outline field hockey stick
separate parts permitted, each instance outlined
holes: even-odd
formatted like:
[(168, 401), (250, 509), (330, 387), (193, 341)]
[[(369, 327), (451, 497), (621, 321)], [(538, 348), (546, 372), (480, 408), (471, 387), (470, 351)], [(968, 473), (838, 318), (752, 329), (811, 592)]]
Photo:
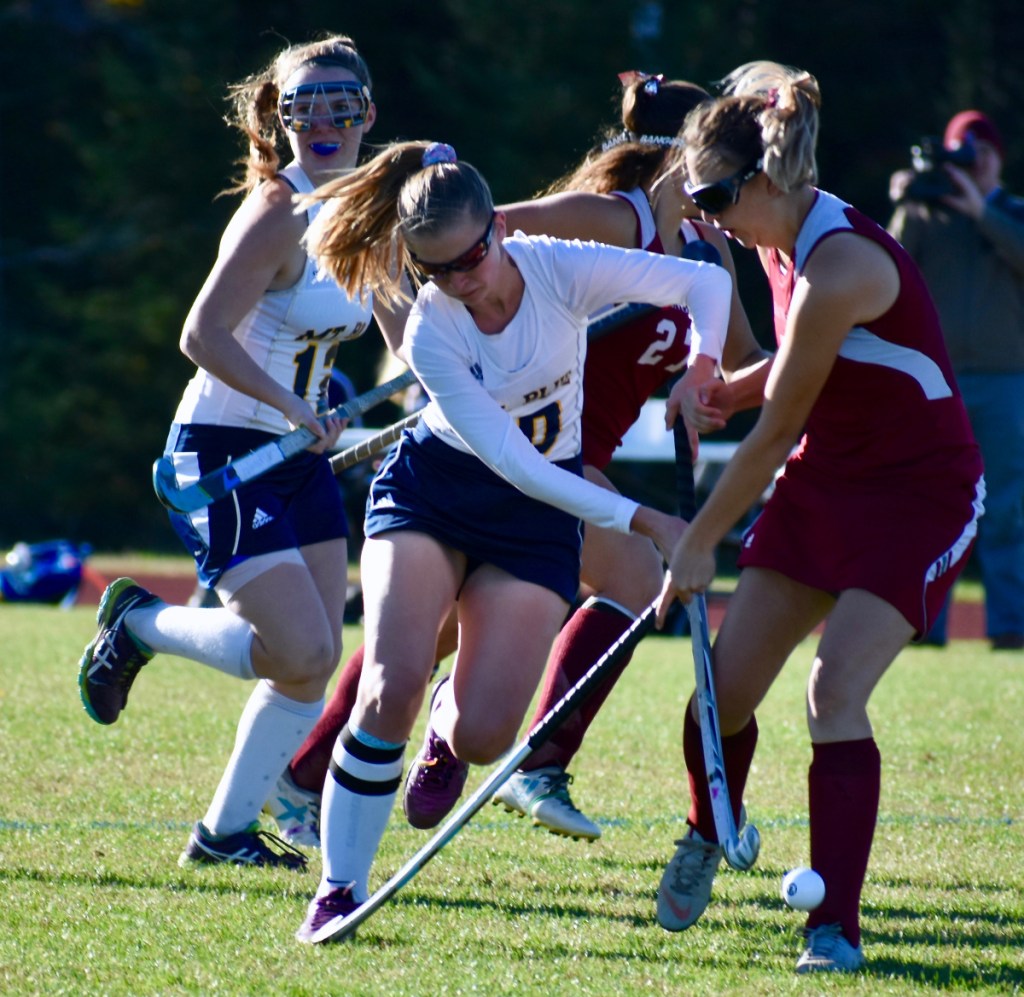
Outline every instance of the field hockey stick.
[(641, 303), (620, 303), (596, 314), (587, 327), (587, 336), (588, 342), (593, 342), (617, 330), (628, 322), (659, 310), (657, 306)]
[[(182, 488), (178, 486), (172, 461), (166, 455), (155, 461), (153, 469), (153, 485), (158, 498), (167, 508), (180, 513), (191, 513), (225, 497), (240, 486), (261, 476), (309, 447), (317, 438), (306, 426), (301, 426), (257, 448), (216, 470), (207, 473), (193, 483)], [(415, 374), (409, 370), (391, 380), (330, 410), (321, 418), (352, 418), (365, 412), (386, 400), (415, 381)]]
[(420, 418), (420, 412), (415, 412), (372, 436), (368, 437), (356, 444), (341, 451), (330, 458), (331, 470), (337, 475), (363, 461), (375, 456), (386, 449), (399, 439), (405, 429), (414, 427)]
[(314, 944), (339, 941), (349, 935), (401, 889), (445, 846), (494, 795), (532, 753), (544, 744), (570, 715), (574, 713), (654, 626), (658, 603), (657, 599), (628, 628), (528, 733), (526, 737), (505, 756), (500, 765), (468, 799), (449, 818), (434, 836), (365, 902), (352, 912), (329, 921), (309, 939)]
[[(628, 302), (610, 306), (602, 311), (597, 313), (588, 324), (587, 331), (588, 343), (598, 340), (622, 327), (626, 323), (660, 310), (660, 306), (642, 303)], [(697, 261), (708, 262), (721, 265), (721, 256), (716, 247), (702, 238), (685, 243), (680, 254), (681, 258)]]
[[(694, 595), (687, 606), (695, 671), (697, 703), (705, 767), (716, 833), (727, 862), (732, 868), (741, 870), (750, 869), (756, 860), (760, 846), (760, 836), (755, 826), (749, 823), (744, 827), (742, 837), (737, 832), (726, 777), (712, 661), (710, 631), (705, 594), (701, 592)], [(679, 416), (673, 427), (680, 515), (690, 522), (696, 513), (696, 497), (691, 446), (685, 425)]]

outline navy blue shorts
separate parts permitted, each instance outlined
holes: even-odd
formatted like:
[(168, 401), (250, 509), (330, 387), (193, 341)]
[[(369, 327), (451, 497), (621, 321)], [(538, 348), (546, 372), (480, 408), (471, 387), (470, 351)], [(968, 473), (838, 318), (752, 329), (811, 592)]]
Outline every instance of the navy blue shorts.
[[(473, 455), (459, 451), (433, 436), (422, 423), (404, 433), (398, 445), (390, 452), (372, 482), (368, 498), (364, 532), (368, 538), (395, 530), (412, 530), (426, 534), (467, 556), (470, 572), (482, 564), (493, 564), (515, 577), (551, 589), (570, 604), (576, 596), (579, 584), (582, 526), (578, 518), (524, 494)], [(557, 465), (582, 476), (582, 459), (578, 457)]]
[[(342, 494), (326, 456), (303, 452), (202, 510), (188, 515), (169, 512), (170, 523), (196, 561), (198, 578), (207, 588), (215, 585), (226, 571), (253, 556), (292, 549), (349, 536)], [(173, 425), (171, 430), (165, 451), (174, 464), (179, 485), (186, 486), (204, 474), (221, 466), (278, 437), (258, 430), (195, 424)]]

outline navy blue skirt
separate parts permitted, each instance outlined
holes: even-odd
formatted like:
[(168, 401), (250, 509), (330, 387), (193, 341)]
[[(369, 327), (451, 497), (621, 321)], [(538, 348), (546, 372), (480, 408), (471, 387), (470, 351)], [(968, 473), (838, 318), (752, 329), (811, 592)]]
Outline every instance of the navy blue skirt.
[[(214, 587), (225, 572), (251, 557), (347, 537), (349, 532), (342, 495), (326, 455), (303, 452), (202, 510), (189, 514), (169, 513), (170, 523), (196, 561), (198, 578), (206, 587)], [(171, 428), (166, 450), (183, 485), (278, 437), (258, 430), (197, 424), (175, 425)]]
[[(480, 459), (449, 446), (420, 423), (405, 433), (381, 466), (370, 487), (364, 527), (365, 536), (371, 537), (395, 530), (411, 530), (426, 534), (467, 556), (470, 571), (482, 564), (492, 564), (520, 579), (547, 587), (571, 604), (578, 591), (583, 528), (580, 519), (525, 494), (485, 465)], [(578, 457), (556, 465), (582, 477), (582, 458)]]

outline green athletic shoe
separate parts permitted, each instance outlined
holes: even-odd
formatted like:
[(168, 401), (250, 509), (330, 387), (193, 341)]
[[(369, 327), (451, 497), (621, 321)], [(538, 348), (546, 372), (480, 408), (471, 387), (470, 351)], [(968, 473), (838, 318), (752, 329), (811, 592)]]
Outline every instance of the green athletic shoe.
[(79, 666), (79, 690), (85, 710), (95, 722), (106, 725), (113, 724), (126, 706), (129, 692), (140, 668), (153, 658), (154, 652), (131, 634), (125, 625), (125, 617), (131, 610), (151, 605), (160, 599), (129, 578), (118, 578), (105, 589), (97, 613), (98, 633), (85, 649)]

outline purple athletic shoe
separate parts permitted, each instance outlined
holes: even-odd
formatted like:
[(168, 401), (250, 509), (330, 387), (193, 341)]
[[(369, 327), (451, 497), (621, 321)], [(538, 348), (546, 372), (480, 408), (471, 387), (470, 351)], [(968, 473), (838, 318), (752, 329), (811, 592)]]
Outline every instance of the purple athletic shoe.
[(298, 941), (309, 944), (316, 944), (335, 940), (330, 929), (361, 905), (352, 896), (353, 882), (343, 886), (332, 889), (323, 896), (317, 896), (310, 902), (305, 920), (294, 936)]
[[(452, 809), (462, 792), (469, 772), (469, 765), (456, 757), (445, 740), (433, 732), (429, 719), (423, 746), (411, 764), (404, 783), (403, 808), (409, 823), (417, 829), (429, 829), (437, 826)], [(431, 697), (430, 714), (434, 711), (440, 689), (450, 676), (445, 676), (435, 686)]]

